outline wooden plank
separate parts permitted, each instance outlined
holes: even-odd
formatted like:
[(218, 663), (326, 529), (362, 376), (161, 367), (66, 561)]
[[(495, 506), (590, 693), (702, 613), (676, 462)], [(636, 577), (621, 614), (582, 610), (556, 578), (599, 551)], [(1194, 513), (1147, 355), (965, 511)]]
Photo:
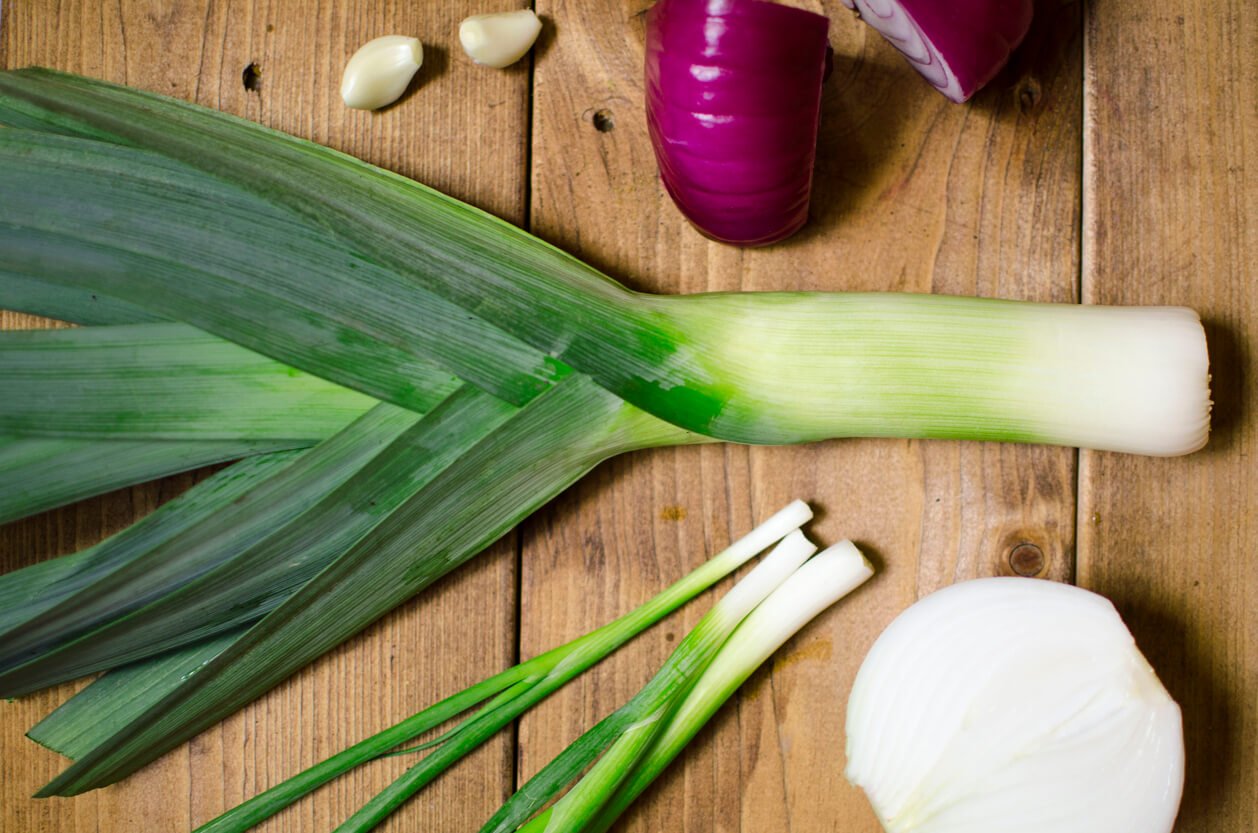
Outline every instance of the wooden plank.
[(1183, 708), (1188, 757), (1186, 790), (1176, 833), (1241, 833), (1258, 825), (1258, 576), (1249, 561), (1258, 532), (1258, 500), (1252, 455), (1258, 444), (1253, 346), (1258, 335), (1258, 94), (1258, 25), (1246, 0), (1147, 3), (1136, 0), (1109, 0), (1091, 5), (1086, 24), (1084, 297), (1088, 302), (1174, 304), (1197, 308), (1206, 323), (1213, 381), (1214, 431), (1208, 448), (1192, 456), (1168, 461), (1085, 453), (1081, 463), (1079, 582), (1112, 598), (1167, 687)]
[[(1077, 5), (1044, 3), (1033, 37), (1013, 68), (970, 106), (951, 106), (922, 82), (888, 46), (835, 3), (828, 3), (837, 68), (826, 89), (811, 223), (797, 238), (769, 249), (749, 252), (707, 242), (682, 220), (659, 184), (643, 118), (642, 66), (646, 0), (539, 0), (537, 10), (548, 22), (535, 64), (531, 228), (639, 289), (667, 292), (749, 289), (906, 290), (1074, 301), (1078, 277), (1080, 66)], [(863, 797), (843, 780), (843, 708), (853, 674), (877, 632), (916, 597), (957, 579), (1008, 571), (1007, 555), (1014, 543), (1033, 542), (1043, 555), (1042, 575), (1065, 580), (1073, 571), (1075, 454), (1069, 450), (958, 443), (846, 441), (799, 448), (709, 447), (641, 453), (606, 465), (525, 525), (521, 580), (521, 654), (526, 657), (602, 623), (644, 599), (794, 497), (812, 500), (821, 517), (810, 527), (820, 542), (852, 536), (878, 560), (882, 574), (852, 599), (819, 619), (758, 676), (632, 814), (624, 830), (877, 830)], [(573, 738), (637, 690), (712, 601), (709, 597), (675, 616), (530, 714), (520, 725), (520, 777), (529, 777)]]
[[(517, 222), (523, 222), (528, 114), (528, 67), (506, 72), (483, 70), (455, 55), (457, 22), (463, 15), (498, 8), (487, 0), (439, 7), (381, 2), (283, 2), (276, 0), (158, 3), (124, 0), (105, 3), (45, 1), (3, 5), (3, 66), (45, 64), (199, 101), (331, 145), (414, 177)], [(351, 742), (503, 667), (513, 660), (517, 544), (512, 536), (422, 599), (403, 608), (246, 709), (117, 786), (69, 800), (36, 801), (27, 797), (62, 768), (63, 760), (25, 740), (21, 733), (71, 692), (72, 685), (0, 706), (0, 831), (49, 832), (184, 831)], [(4, 570), (84, 546), (132, 521), (191, 484), (190, 475), (108, 496), (0, 529), (0, 564)], [(497, 738), (390, 821), (389, 830), (467, 831), (488, 817), (511, 789), (512, 738)], [(348, 110), (338, 100), (340, 70), (353, 50), (371, 37), (398, 32), (418, 35), (427, 45), (419, 86), (396, 106), (376, 115)], [(346, 816), (407, 764), (400, 758), (343, 779), (262, 828), (277, 831), (324, 831)], [(242, 73), (251, 62), (261, 68), (257, 92), (244, 89)], [(5, 327), (32, 326), (33, 320), (6, 315)]]

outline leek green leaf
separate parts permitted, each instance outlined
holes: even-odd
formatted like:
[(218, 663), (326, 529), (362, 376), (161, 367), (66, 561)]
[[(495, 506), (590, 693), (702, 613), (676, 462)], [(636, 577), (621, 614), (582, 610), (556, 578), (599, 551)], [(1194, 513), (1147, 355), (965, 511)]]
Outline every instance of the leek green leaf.
[[(0, 696), (13, 696), (109, 667), (124, 664), (242, 624), (261, 614), (250, 602), (254, 595), (285, 594), (283, 587), (272, 588), (266, 577), (268, 562), (248, 563), (252, 549), (306, 514), (389, 447), (396, 438), (421, 419), (419, 415), (382, 403), (339, 433), (258, 481), (250, 479), (249, 487), (224, 506), (211, 497), (204, 501), (218, 511), (200, 512), (196, 522), (173, 530), (174, 535), (139, 537), (120, 532), (121, 545), (103, 549), (114, 557), (110, 569), (82, 575), (81, 587), (51, 607), (5, 633), (0, 655)], [(169, 611), (163, 600), (182, 591), (184, 621), (192, 620), (189, 629), (150, 631), (147, 639), (125, 639), (121, 645), (93, 637), (98, 631), (125, 625), (128, 616), (153, 605)], [(225, 569), (232, 573), (234, 583), (203, 599), (187, 592), (190, 583), (205, 582)], [(295, 566), (288, 580), (290, 586), (317, 569), (317, 563), (305, 571)], [(283, 551), (279, 557), (299, 561), (308, 554), (300, 547)], [(170, 515), (182, 521), (190, 516), (183, 503)], [(243, 558), (248, 565), (243, 574), (231, 565)], [(339, 518), (346, 533), (351, 529), (344, 514)]]
[(0, 308), (85, 325), (131, 324), (158, 321), (161, 317), (136, 306), (93, 292), (46, 282), (30, 276), (0, 270)]
[(75, 596), (129, 563), (139, 555), (163, 545), (242, 497), (251, 489), (291, 464), (302, 451), (281, 451), (247, 458), (222, 469), (127, 528), (84, 550), (33, 564), (0, 576), (0, 645), (7, 645), (7, 637), (16, 628)]
[[(440, 460), (437, 472), (412, 498), (232, 644), (134, 722), (118, 730), (43, 789), (40, 795), (71, 795), (116, 781), (222, 718), (474, 555), (605, 457), (634, 448), (697, 441), (695, 437), (641, 413), (580, 377), (572, 376), (519, 411), (468, 386), (420, 422), (429, 426), (434, 451), (457, 442), (460, 447)], [(481, 437), (468, 447), (465, 437)]]
[(77, 759), (107, 739), (114, 731), (140, 717), (152, 706), (237, 638), (237, 632), (229, 632), (107, 673), (70, 698), (26, 733), (30, 739), (71, 759)]
[(114, 490), (208, 465), (305, 444), (284, 441), (224, 440), (190, 441), (131, 440), (86, 440), (74, 438), (53, 438), (0, 436), (0, 524)]
[[(312, 372), (320, 370), (230, 335), (205, 320), (207, 303), (223, 318), (231, 296), (211, 291), (200, 281), (164, 281), (165, 295), (185, 297), (179, 314), (139, 287), (159, 264), (149, 261), (139, 275), (114, 277), (123, 259), (116, 251), (87, 257), (79, 245), (121, 247), (116, 223), (106, 235), (62, 227), (59, 200), (91, 205), (108, 217), (145, 211), (143, 246), (155, 251), (161, 244), (147, 222), (164, 218), (186, 227), (172, 231), (168, 255), (188, 265), (191, 260), (179, 243), (195, 242), (193, 216), (199, 208), (163, 194), (156, 182), (174, 175), (173, 160), (204, 172), (191, 190), (211, 190), (220, 201), (230, 192), (251, 221), (259, 215), (242, 201), (245, 192), (303, 217), (334, 249), (353, 252), (381, 268), (379, 275), (348, 271), (308, 286), (349, 325), (362, 333), (387, 311), (374, 308), (386, 273), (406, 289), (389, 295), (393, 310), (420, 331), (465, 336), (462, 349), (441, 357), (432, 349), (426, 354), (459, 377), (519, 405), (576, 366), (630, 401), (640, 400), (676, 424), (703, 431), (722, 409), (730, 391), (714, 371), (684, 351), (687, 332), (652, 307), (647, 297), (633, 293), (573, 257), (510, 224), (424, 186), (329, 149), (220, 113), (160, 96), (46, 70), (23, 70), (0, 74), (0, 119), (30, 126), (43, 118), (51, 130), (118, 142), (161, 154), (141, 156), (106, 150), (99, 141), (75, 142), (44, 133), (37, 142), (15, 128), (0, 145), (0, 161), (21, 154), (23, 165), (0, 165), (0, 192), (19, 202), (13, 236), (0, 241), (13, 267), (53, 280), (89, 281), (123, 299), (192, 323)], [(231, 256), (245, 251), (270, 261), (266, 251), (288, 246), (298, 235), (293, 224), (250, 236), (247, 229), (221, 229), (232, 238)], [(533, 383), (511, 390), (488, 379), (512, 362), (531, 371)], [(264, 287), (283, 278), (263, 273), (254, 282)], [(64, 249), (64, 260), (53, 264), (46, 253)], [(51, 227), (64, 233), (45, 237), (34, 232)], [(39, 177), (38, 195), (29, 192), (33, 176)], [(364, 391), (406, 405), (382, 391)]]
[(0, 133), (0, 189), (7, 209), (0, 231), (4, 267), (47, 282), (110, 295), (168, 318), (180, 320), (307, 371), (397, 405), (422, 411), (437, 367), (520, 405), (569, 371), (506, 334), (484, 327), (475, 317), (382, 266), (369, 254), (351, 249), (325, 229), (247, 191), (152, 152), (8, 128)]
[[(170, 440), (266, 440), (297, 446), (310, 445), (335, 433), (376, 404), (372, 398), (296, 370), (182, 323), (151, 324), (8, 332), (0, 334), (0, 434), (116, 439), (143, 438)], [(444, 373), (417, 388), (429, 408), (453, 389)]]

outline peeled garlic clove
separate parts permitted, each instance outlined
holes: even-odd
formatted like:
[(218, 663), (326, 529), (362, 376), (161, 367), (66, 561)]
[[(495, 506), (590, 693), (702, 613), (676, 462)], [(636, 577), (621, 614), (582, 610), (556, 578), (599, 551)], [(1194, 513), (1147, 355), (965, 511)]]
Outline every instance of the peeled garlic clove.
[(960, 583), (924, 598), (895, 619), (875, 643), (857, 675), (847, 710), (847, 778), (866, 792), (885, 830), (895, 833), (1170, 833), (1177, 813), (1183, 785), (1184, 751), (1180, 711), (1136, 646), (1121, 618), (1105, 598), (1076, 587), (1036, 579), (990, 578)]
[(471, 16), (462, 21), (459, 28), (459, 39), (466, 52), (475, 63), (496, 68), (503, 68), (516, 62), (531, 49), (542, 28), (541, 22), (530, 8), (519, 11)]
[(422, 44), (418, 39), (399, 35), (390, 35), (377, 38), (366, 43), (352, 56), (347, 64), (342, 78), (341, 95), (346, 105), (354, 109), (374, 110), (391, 104), (401, 96), (422, 64), (423, 56)]

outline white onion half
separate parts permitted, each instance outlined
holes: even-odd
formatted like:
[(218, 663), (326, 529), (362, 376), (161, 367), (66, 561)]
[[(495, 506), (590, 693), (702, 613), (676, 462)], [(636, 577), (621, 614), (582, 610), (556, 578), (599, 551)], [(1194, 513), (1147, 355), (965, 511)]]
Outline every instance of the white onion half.
[(1076, 587), (1036, 579), (988, 578), (957, 584), (926, 597), (899, 616), (877, 640), (858, 673), (847, 709), (847, 779), (865, 790), (885, 830), (897, 833), (1170, 833), (1183, 789), (1184, 757), (1181, 715), (1108, 599)]

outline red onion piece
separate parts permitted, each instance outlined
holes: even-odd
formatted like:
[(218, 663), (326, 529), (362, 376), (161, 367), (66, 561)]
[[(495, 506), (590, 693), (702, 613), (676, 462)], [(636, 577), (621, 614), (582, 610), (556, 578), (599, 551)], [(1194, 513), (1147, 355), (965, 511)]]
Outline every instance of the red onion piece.
[(746, 246), (768, 245), (791, 235), (806, 223), (816, 148), (822, 81), (828, 65), (828, 19), (813, 13), (760, 0), (661, 0), (648, 14), (645, 73), (648, 127), (665, 187), (684, 215), (704, 234), (719, 241)]
[(965, 101), (995, 77), (1027, 34), (1033, 16), (1033, 0), (841, 0), (847, 7), (857, 10), (862, 18), (905, 55), (915, 69), (948, 98), (959, 103)]

